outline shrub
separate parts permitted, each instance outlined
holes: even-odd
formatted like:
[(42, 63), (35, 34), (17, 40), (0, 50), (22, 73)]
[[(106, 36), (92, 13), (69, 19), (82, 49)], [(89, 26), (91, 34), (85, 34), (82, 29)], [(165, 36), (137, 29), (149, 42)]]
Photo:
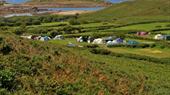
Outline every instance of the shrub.
[(20, 29), (17, 29), (13, 32), (17, 35), (22, 35), (24, 31), (23, 30), (19, 28)]
[(88, 45), (85, 47), (90, 48), (96, 48), (100, 46), (93, 44), (92, 45)]
[(111, 52), (105, 49), (92, 49), (90, 52), (94, 54), (98, 54), (107, 55), (111, 54)]
[(109, 48), (114, 47), (122, 47), (135, 48), (142, 48), (155, 47), (155, 45), (151, 46), (153, 45), (146, 44), (142, 44), (130, 45), (118, 44), (116, 45), (108, 46), (106, 47), (111, 47)]
[(15, 78), (15, 73), (8, 70), (1, 70), (0, 73), (0, 88), (4, 88), (8, 90), (14, 90), (16, 87), (16, 82), (17, 82)]
[(150, 48), (152, 48), (156, 47), (156, 44), (152, 44), (151, 43)]
[(0, 49), (0, 51), (3, 55), (7, 55), (8, 54), (13, 50), (11, 46), (10, 45), (6, 45), (1, 48), (3, 49)]
[(33, 20), (32, 23), (34, 25), (40, 25), (42, 23), (38, 20)]
[(166, 27), (170, 27), (170, 24), (169, 24), (167, 25), (166, 26)]
[(59, 35), (63, 33), (60, 31), (59, 32), (54, 30), (54, 31), (48, 33), (50, 37), (54, 38), (56, 35)]
[(3, 41), (3, 38), (1, 36), (0, 39), (0, 45)]
[(161, 44), (160, 48), (163, 49), (166, 47), (162, 45)]
[(159, 25), (154, 27), (158, 28), (161, 28), (163, 26)]
[(72, 25), (80, 25), (80, 22), (79, 21), (75, 19), (72, 19), (68, 22)]

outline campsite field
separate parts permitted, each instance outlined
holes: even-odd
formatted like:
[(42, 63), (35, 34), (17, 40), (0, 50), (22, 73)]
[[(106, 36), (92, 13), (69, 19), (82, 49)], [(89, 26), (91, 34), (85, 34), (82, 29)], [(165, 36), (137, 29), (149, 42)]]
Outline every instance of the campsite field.
[[(0, 18), (0, 95), (80, 95), (170, 95), (170, 40), (168, 40), (168, 35), (170, 35), (170, 11), (169, 0), (132, 0), (130, 1), (114, 4), (108, 8), (93, 13), (70, 15), (65, 16), (57, 15), (48, 15), (24, 17)], [(67, 5), (68, 2), (76, 2), (79, 6), (80, 0), (65, 0)], [(87, 39), (93, 40), (101, 44), (86, 43)], [(81, 0), (85, 2), (104, 1), (102, 0)], [(41, 3), (47, 4), (51, 1), (58, 1), (56, 0), (45, 0)], [(25, 3), (28, 4), (37, 3), (41, 5), (40, 0), (36, 0), (35, 2)], [(156, 34), (157, 36), (158, 40), (154, 39)], [(63, 0), (58, 0), (63, 3)], [(51, 3), (51, 6), (56, 5)], [(86, 5), (88, 6), (94, 6), (93, 5)]]
[[(17, 77), (17, 82), (21, 82), (23, 87), (24, 88), (18, 88), (15, 93), (17, 94), (22, 92), (22, 93), (44, 93), (44, 94), (49, 93), (53, 94), (56, 93), (60, 94), (62, 93), (73, 94), (75, 93), (80, 95), (83, 93), (89, 95), (95, 94), (102, 93), (110, 95), (115, 94), (137, 94), (168, 95), (170, 86), (170, 75), (169, 71), (170, 65), (168, 64), (161, 64), (152, 62), (126, 58), (127, 57), (118, 57), (110, 55), (106, 55), (94, 54), (90, 52), (93, 48), (81, 47), (70, 47), (72, 48), (66, 46), (68, 42), (85, 46), (90, 44), (84, 43), (80, 43), (76, 42), (75, 38), (67, 38), (64, 40), (55, 40), (47, 42), (35, 41), (24, 39), (9, 33), (1, 37), (8, 37), (3, 39), (6, 41), (6, 45), (10, 45), (13, 49), (8, 55), (2, 56), (0, 60), (7, 62), (8, 63), (2, 63), (4, 67), (1, 72), (8, 72), (11, 79), (16, 79), (9, 74), (18, 73), (14, 76)], [(14, 93), (12, 92), (4, 92), (7, 90), (3, 90), (2, 93)], [(16, 57), (17, 58), (23, 59), (14, 61)], [(102, 45), (97, 48), (103, 48)], [(57, 86), (57, 88), (53, 88), (53, 86)], [(13, 72), (6, 70), (11, 70), (11, 68)], [(11, 62), (14, 64), (9, 65)], [(17, 86), (21, 86), (18, 83)], [(49, 86), (52, 86), (49, 90)], [(23, 89), (27, 91), (23, 92), (23, 90)]]
[[(140, 26), (136, 25), (127, 26), (121, 31), (123, 27), (117, 28), (113, 27), (118, 24), (111, 22), (107, 22), (110, 24), (96, 23), (92, 23), (76, 25), (72, 25), (66, 21), (67, 22), (45, 23), (38, 25), (29, 25), (25, 27), (26, 29), (25, 35), (45, 35), (49, 36), (54, 32), (58, 32), (57, 28), (58, 29), (63, 29), (61, 33), (66, 38), (63, 40), (52, 40), (45, 42), (38, 41), (34, 40), (23, 39), (15, 35), (13, 38), (11, 35), (12, 30), (20, 27), (10, 27), (7, 34), (6, 43), (13, 47), (14, 51), (6, 56), (1, 56), (3, 61), (11, 58), (9, 57), (14, 57), (24, 59), (21, 61), (16, 61), (14, 67), (12, 64), (11, 68), (16, 68), (13, 70), (17, 70), (21, 71), (15, 76), (23, 76), (17, 81), (20, 81), (28, 93), (36, 93), (36, 91), (39, 93), (54, 93), (81, 94), (83, 93), (89, 95), (102, 93), (110, 95), (115, 94), (140, 94), (163, 95), (169, 95), (170, 93), (169, 88), (170, 90), (170, 72), (169, 67), (170, 69), (169, 61), (170, 51), (169, 47), (163, 44), (160, 45), (160, 42), (153, 39), (149, 39), (144, 37), (136, 38), (131, 38), (125, 34), (133, 36), (135, 34), (129, 34), (129, 32), (138, 30), (138, 26), (140, 31), (142, 31), (144, 27), (146, 30), (155, 29), (155, 25), (158, 25), (154, 23), (149, 24), (152, 28), (148, 27), (145, 25)], [(93, 45), (85, 42), (81, 43), (76, 41), (76, 37), (85, 36), (95, 36), (101, 37), (114, 36), (114, 35), (121, 36), (125, 38), (125, 40), (132, 40), (137, 41), (143, 43), (147, 43), (156, 44), (156, 47), (139, 48), (117, 47), (106, 47), (106, 45), (96, 45), (99, 47), (93, 47)], [(68, 27), (68, 26), (74, 29), (75, 27), (81, 30), (85, 29), (89, 30), (81, 33), (78, 31), (71, 33), (65, 33), (64, 27)], [(68, 43), (72, 43), (78, 45), (75, 47), (67, 47)], [(102, 50), (102, 52), (95, 54), (94, 50)], [(60, 87), (47, 89), (50, 85)], [(18, 92), (14, 92), (17, 94), (23, 91), (23, 89), (19, 88)], [(33, 62), (32, 66), (37, 68), (28, 67), (28, 64)], [(30, 86), (27, 89), (28, 84), (36, 85), (35, 87)], [(15, 66), (22, 63), (19, 69)], [(35, 31), (30, 31), (30, 29), (38, 29)], [(161, 23), (161, 25), (168, 25), (165, 23)], [(53, 77), (49, 81), (48, 77)], [(6, 62), (11, 62), (14, 60), (10, 60)], [(12, 40), (15, 37), (16, 41)], [(32, 70), (37, 71), (33, 73)], [(40, 64), (43, 64), (42, 68)], [(44, 86), (39, 86), (43, 84)]]
[[(112, 81), (110, 80), (118, 79), (120, 82), (119, 77), (121, 77), (121, 81), (127, 83), (124, 89), (130, 90), (135, 93), (135, 90), (143, 89), (144, 92), (142, 93), (157, 94), (166, 94), (170, 93), (168, 89), (169, 89), (169, 85), (170, 85), (168, 81), (170, 80), (169, 78), (169, 74), (166, 73), (170, 72), (169, 69), (168, 71), (169, 65), (167, 64), (157, 64), (150, 62), (143, 61), (133, 60), (126, 58), (117, 57), (106, 55), (96, 55), (89, 52), (89, 49), (81, 48), (65, 48), (68, 50), (79, 55), (80, 56), (82, 56), (89, 60), (90, 60), (95, 63), (93, 63), (91, 64), (95, 67), (93, 68), (100, 68), (102, 74), (101, 79), (102, 81), (102, 79), (106, 81), (106, 82), (103, 84), (108, 86), (107, 88), (99, 86), (102, 88), (104, 93), (109, 93), (108, 89), (114, 85), (108, 84)], [(123, 49), (119, 49), (120, 52), (121, 50), (123, 51)], [(58, 43), (54, 43), (57, 45), (58, 45)], [(124, 49), (124, 50), (128, 50), (129, 49)], [(129, 88), (127, 87), (129, 84)], [(118, 50), (114, 49), (117, 51), (119, 51)], [(145, 53), (143, 52), (142, 52), (143, 54)], [(163, 82), (161, 81), (164, 80)], [(139, 93), (141, 92), (136, 92)], [(138, 87), (139, 85), (139, 89)]]

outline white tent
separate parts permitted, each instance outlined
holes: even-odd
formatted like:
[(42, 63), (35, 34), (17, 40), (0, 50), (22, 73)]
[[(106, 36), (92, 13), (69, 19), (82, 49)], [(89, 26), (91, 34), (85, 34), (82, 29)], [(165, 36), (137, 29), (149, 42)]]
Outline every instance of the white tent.
[(94, 44), (103, 44), (103, 39), (99, 38), (97, 39), (96, 39), (91, 43)]
[(32, 35), (28, 35), (30, 36), (19, 36), (26, 39), (31, 39)]
[(56, 40), (64, 40), (64, 36), (60, 35), (55, 36), (53, 39)]
[(156, 34), (158, 35), (155, 35), (154, 39), (158, 40), (162, 40), (166, 37), (165, 36), (161, 34)]
[(81, 36), (78, 38), (76, 38), (77, 42), (83, 42), (83, 37)]
[(50, 37), (46, 36), (45, 37), (41, 37), (40, 40), (41, 41), (47, 41), (51, 39)]

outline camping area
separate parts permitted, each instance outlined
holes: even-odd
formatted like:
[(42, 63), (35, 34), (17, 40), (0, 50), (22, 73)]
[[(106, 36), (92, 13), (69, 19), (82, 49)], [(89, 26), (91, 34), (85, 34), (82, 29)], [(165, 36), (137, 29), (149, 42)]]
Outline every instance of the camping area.
[[(2, 15), (0, 18), (0, 94), (5, 95), (86, 95), (170, 95), (170, 4), (169, 0), (125, 0), (113, 3), (103, 0), (70, 0), (62, 5), (62, 1), (57, 2), (57, 0), (33, 0), (20, 4), (13, 5), (18, 6), (36, 6), (40, 7), (48, 5), (58, 8), (68, 5), (70, 7), (92, 7), (96, 6), (102, 8), (98, 10), (89, 11), (84, 13), (66, 14), (68, 15), (58, 14), (51, 14), (51, 12), (43, 14), (34, 14), (30, 16), (14, 16), (6, 17)], [(67, 10), (66, 13), (73, 12)], [(91, 4), (93, 5), (84, 6), (87, 4)], [(52, 6), (51, 2), (55, 3)]]

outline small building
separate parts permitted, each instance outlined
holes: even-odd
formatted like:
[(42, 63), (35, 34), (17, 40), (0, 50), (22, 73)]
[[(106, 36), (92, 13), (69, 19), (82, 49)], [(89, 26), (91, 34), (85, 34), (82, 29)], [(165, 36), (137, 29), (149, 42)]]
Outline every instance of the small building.
[(5, 4), (6, 2), (6, 0), (0, 0), (0, 4)]
[(165, 38), (165, 36), (161, 34), (156, 34), (158, 35), (155, 35), (154, 39), (157, 40), (164, 40)]

